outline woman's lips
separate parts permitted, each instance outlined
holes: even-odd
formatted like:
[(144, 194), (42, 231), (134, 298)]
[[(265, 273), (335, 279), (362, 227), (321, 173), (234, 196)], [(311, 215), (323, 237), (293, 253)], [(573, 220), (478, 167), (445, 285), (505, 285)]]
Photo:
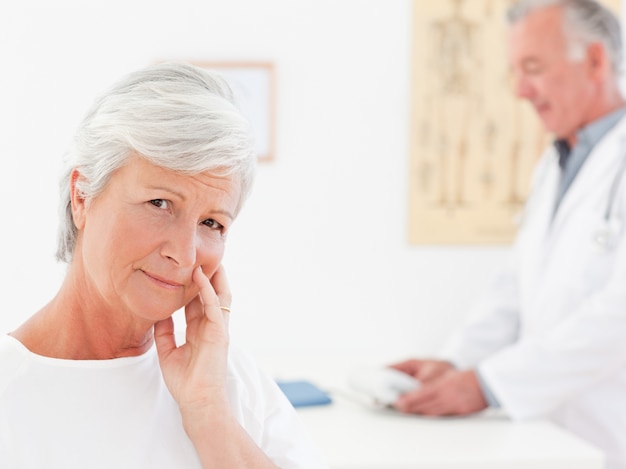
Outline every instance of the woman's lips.
[(142, 270), (143, 273), (151, 280), (155, 283), (163, 287), (171, 289), (175, 289), (179, 288), (184, 285), (173, 280), (167, 279), (151, 273)]

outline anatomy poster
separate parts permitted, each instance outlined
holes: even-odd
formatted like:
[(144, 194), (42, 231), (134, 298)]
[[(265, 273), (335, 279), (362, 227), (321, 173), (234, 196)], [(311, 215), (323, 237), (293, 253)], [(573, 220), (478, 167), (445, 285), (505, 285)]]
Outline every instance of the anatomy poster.
[[(515, 97), (506, 57), (507, 25), (503, 15), (511, 0), (413, 0), (413, 47), (411, 157), (409, 191), (409, 241), (413, 244), (506, 244), (512, 241), (529, 187), (532, 168), (551, 138), (542, 128), (530, 105)], [(621, 0), (606, 0), (607, 4), (617, 12)]]

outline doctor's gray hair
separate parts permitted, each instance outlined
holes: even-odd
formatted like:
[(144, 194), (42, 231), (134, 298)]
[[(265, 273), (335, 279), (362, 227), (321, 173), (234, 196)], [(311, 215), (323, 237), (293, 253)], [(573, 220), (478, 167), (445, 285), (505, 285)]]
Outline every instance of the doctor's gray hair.
[(512, 25), (523, 19), (536, 10), (559, 5), (563, 10), (563, 25), (568, 38), (570, 60), (579, 60), (583, 58), (587, 48), (591, 43), (598, 42), (602, 44), (609, 58), (614, 72), (618, 75), (622, 67), (622, 41), (619, 20), (607, 7), (594, 0), (520, 0), (509, 7), (507, 14), (507, 21)]
[(154, 165), (183, 174), (193, 175), (208, 171), (218, 175), (235, 177), (241, 184), (241, 196), (237, 209), (237, 213), (249, 193), (255, 171), (256, 157), (251, 143), (249, 125), (236, 106), (233, 94), (227, 83), (219, 76), (192, 65), (171, 63), (151, 66), (129, 74), (96, 101), (81, 123), (66, 156), (65, 168), (60, 183), (60, 220), (56, 258), (61, 261), (71, 262), (78, 232), (72, 217), (70, 191), (72, 170), (77, 169), (82, 176), (76, 182), (76, 187), (87, 203), (102, 192), (114, 171), (122, 167), (131, 155), (138, 155)]

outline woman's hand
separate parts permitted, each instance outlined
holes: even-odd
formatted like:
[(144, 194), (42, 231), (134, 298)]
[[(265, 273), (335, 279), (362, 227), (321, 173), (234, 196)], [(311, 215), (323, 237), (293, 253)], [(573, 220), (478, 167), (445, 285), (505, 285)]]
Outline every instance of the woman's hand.
[(170, 392), (179, 405), (185, 430), (193, 444), (204, 467), (272, 469), (278, 469), (252, 440), (230, 411), (226, 387), (228, 348), (228, 312), (219, 307), (230, 308), (231, 296), (223, 267), (221, 265), (209, 281), (199, 266), (193, 273), (193, 281), (199, 286), (199, 294), (185, 308), (187, 327), (185, 344), (177, 347), (175, 343), (173, 320), (169, 318), (155, 324), (155, 340), (163, 377)]
[[(228, 332), (228, 312), (219, 308), (230, 306), (231, 296), (224, 270), (220, 265), (210, 281), (198, 266), (191, 277), (199, 288), (199, 294), (185, 307), (186, 327), (186, 343), (178, 347), (175, 342), (173, 321), (171, 317), (155, 324), (155, 338), (161, 370), (167, 387), (181, 409), (186, 428), (194, 420), (210, 413), (224, 411), (228, 405), (226, 390), (226, 375), (229, 337)], [(191, 416), (191, 422), (186, 417)]]

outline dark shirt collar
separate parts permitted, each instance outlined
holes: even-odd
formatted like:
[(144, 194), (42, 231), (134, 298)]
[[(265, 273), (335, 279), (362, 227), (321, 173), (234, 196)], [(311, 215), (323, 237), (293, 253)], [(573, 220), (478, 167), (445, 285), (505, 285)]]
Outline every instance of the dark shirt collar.
[(561, 175), (559, 187), (555, 203), (555, 214), (561, 201), (577, 176), (577, 175), (595, 146), (617, 123), (626, 113), (626, 106), (615, 111), (600, 118), (579, 130), (576, 136), (576, 143), (573, 148), (569, 148), (567, 141), (560, 139), (555, 141), (554, 145), (559, 157), (559, 165), (561, 168)]
[(554, 141), (554, 146), (557, 152), (558, 156), (558, 160), (561, 170), (563, 170), (571, 149), (567, 140), (563, 139), (558, 139)]
[[(622, 107), (590, 123), (578, 131), (576, 135), (576, 143), (574, 148), (582, 147), (587, 154), (598, 142), (626, 113), (626, 107)], [(562, 170), (572, 149), (566, 139), (558, 139), (554, 141), (554, 145), (559, 157), (559, 164)]]

